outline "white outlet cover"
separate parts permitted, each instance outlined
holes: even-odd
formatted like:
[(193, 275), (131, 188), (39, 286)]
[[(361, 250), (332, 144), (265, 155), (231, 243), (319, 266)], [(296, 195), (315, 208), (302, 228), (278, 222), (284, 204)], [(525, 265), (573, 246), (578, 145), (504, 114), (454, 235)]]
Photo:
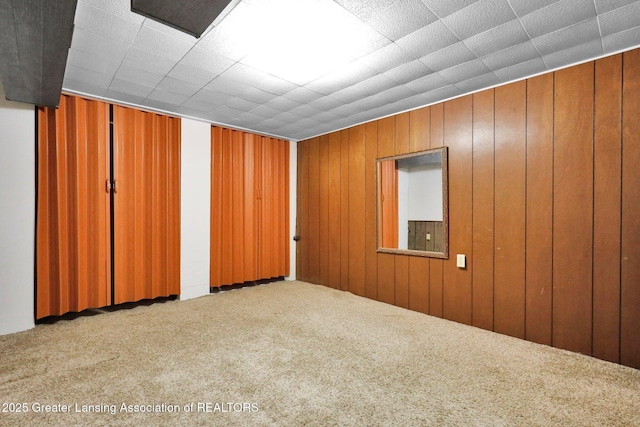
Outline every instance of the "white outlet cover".
[(462, 254), (457, 254), (457, 267), (462, 268), (466, 268), (466, 255)]

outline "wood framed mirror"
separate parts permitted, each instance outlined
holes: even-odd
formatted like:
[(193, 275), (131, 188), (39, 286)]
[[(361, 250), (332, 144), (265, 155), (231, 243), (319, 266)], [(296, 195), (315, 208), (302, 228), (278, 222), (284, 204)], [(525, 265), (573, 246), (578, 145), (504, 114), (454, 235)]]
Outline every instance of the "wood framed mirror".
[(376, 159), (377, 203), (377, 252), (401, 254), (448, 259), (448, 152), (447, 147), (443, 147), (409, 154)]

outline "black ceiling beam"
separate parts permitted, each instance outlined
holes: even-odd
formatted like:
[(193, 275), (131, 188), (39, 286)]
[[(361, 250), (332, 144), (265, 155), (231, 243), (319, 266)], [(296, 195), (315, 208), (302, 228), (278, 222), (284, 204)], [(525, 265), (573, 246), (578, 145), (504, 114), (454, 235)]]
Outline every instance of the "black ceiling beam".
[(199, 38), (202, 34), (232, 0), (185, 0), (181, 1), (171, 0), (131, 0), (131, 10), (134, 12)]
[(3, 0), (0, 9), (0, 77), (7, 99), (50, 107), (58, 107), (68, 54), (71, 44), (77, 0), (57, 0), (53, 1), (33, 0)]

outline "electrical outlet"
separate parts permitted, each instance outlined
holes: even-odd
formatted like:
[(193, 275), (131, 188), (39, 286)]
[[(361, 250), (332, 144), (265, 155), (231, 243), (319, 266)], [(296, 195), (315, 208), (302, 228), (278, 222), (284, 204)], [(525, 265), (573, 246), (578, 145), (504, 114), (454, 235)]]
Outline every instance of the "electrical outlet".
[(457, 254), (457, 267), (462, 268), (462, 269), (466, 268), (466, 255), (462, 254)]

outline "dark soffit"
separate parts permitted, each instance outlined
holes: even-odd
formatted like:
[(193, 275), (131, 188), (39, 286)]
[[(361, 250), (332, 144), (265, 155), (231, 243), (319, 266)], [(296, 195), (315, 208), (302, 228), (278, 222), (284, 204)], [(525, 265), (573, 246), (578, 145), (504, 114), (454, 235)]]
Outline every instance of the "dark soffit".
[(134, 12), (199, 38), (202, 34), (232, 0), (190, 0), (186, 1), (164, 0), (131, 0), (131, 10)]
[(0, 8), (0, 79), (4, 88), (5, 95), (8, 100), (23, 102), (44, 106), (58, 107), (68, 53), (71, 44), (77, 0), (59, 0), (53, 1), (31, 0), (5, 0)]

